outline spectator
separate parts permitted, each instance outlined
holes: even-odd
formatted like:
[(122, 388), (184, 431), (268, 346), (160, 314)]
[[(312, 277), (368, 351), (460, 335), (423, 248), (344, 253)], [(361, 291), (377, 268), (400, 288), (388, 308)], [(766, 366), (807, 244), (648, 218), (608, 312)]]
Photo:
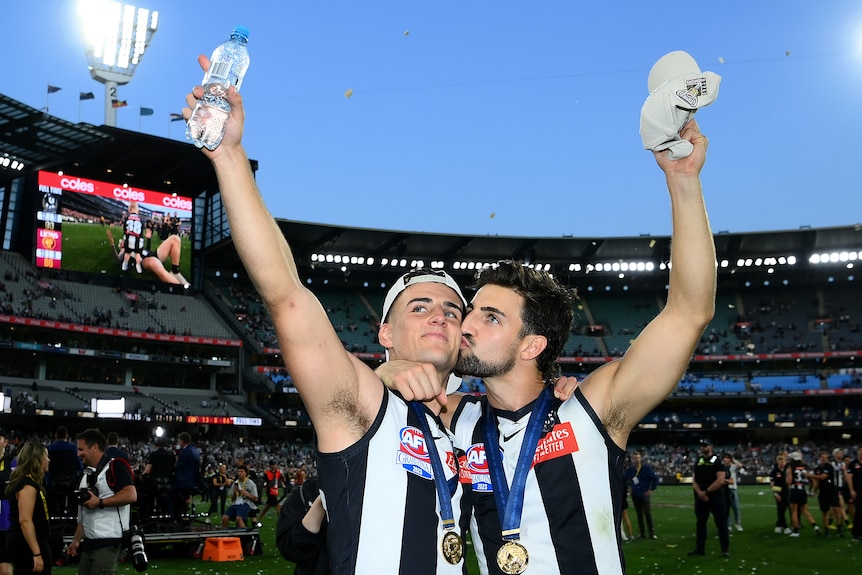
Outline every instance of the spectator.
[(175, 461), (173, 480), (174, 516), (175, 520), (179, 521), (183, 520), (189, 510), (193, 495), (200, 491), (202, 484), (200, 473), (201, 456), (200, 451), (192, 442), (191, 434), (182, 432), (177, 435), (180, 447)]
[(651, 467), (643, 463), (641, 452), (637, 451), (632, 455), (632, 464), (624, 474), (624, 480), (627, 484), (632, 496), (633, 504), (636, 512), (640, 539), (646, 538), (645, 523), (650, 539), (657, 539), (654, 528), (651, 510), (651, 495), (658, 486), (658, 478)]
[(51, 573), (53, 562), (49, 540), (49, 518), (43, 484), (49, 461), (47, 449), (42, 443), (31, 441), (24, 444), (19, 450), (17, 456), (17, 466), (11, 475), (5, 490), (5, 494), (9, 501), (11, 523), (5, 544), (15, 574), (37, 573), (47, 575)]
[(235, 521), (237, 527), (242, 528), (246, 527), (249, 518), (253, 512), (257, 510), (258, 496), (257, 486), (248, 476), (249, 468), (244, 464), (238, 466), (236, 479), (233, 484), (232, 489), (232, 498), (233, 504), (230, 506), (222, 517), (222, 527), (228, 527), (230, 521)]
[(75, 516), (77, 509), (73, 497), (73, 492), (76, 488), (80, 480), (82, 471), (82, 464), (77, 454), (76, 446), (69, 441), (68, 429), (64, 426), (58, 426), (54, 434), (54, 441), (47, 446), (49, 461), (49, 468), (46, 479), (48, 493), (49, 511), (52, 516)]
[(7, 483), (13, 470), (12, 461), (14, 456), (6, 453), (8, 444), (7, 433), (4, 429), (0, 429), (0, 575), (12, 575), (12, 565), (6, 542), (11, 520), (10, 507), (6, 497), (6, 491)]
[(724, 453), (722, 457), (722, 462), (727, 470), (725, 481), (726, 493), (728, 504), (728, 530), (731, 526), (731, 511), (733, 512), (735, 528), (738, 531), (743, 531), (739, 501), (738, 490), (739, 472), (742, 468), (742, 464), (731, 453)]

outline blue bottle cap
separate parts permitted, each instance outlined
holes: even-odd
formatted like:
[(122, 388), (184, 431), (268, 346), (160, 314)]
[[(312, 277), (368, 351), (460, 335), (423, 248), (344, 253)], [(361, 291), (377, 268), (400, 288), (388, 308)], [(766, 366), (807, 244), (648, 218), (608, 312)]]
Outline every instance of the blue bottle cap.
[(237, 35), (242, 37), (246, 41), (248, 41), (250, 33), (249, 29), (247, 27), (240, 25), (234, 26), (231, 36)]

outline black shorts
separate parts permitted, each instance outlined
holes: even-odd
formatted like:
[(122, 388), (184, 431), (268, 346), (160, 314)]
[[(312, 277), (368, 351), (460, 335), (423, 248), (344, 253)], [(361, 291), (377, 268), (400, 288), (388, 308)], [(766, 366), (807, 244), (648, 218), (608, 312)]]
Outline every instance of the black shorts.
[(267, 497), (265, 505), (271, 507), (277, 507), (279, 504), (279, 500), (277, 495), (273, 495), (271, 494), (267, 496)]
[[(11, 556), (9, 552), (6, 544), (8, 533), (5, 529), (0, 532), (0, 542), (3, 542), (0, 545), (0, 563), (11, 563)], [(2, 504), (7, 505), (8, 503), (4, 500)]]
[(833, 486), (829, 486), (827, 487), (821, 486), (818, 496), (818, 501), (820, 509), (823, 513), (829, 511), (831, 507), (836, 507), (840, 506), (838, 489)]
[(792, 504), (803, 505), (807, 504), (808, 496), (807, 492), (803, 489), (790, 489), (789, 498), (789, 503)]

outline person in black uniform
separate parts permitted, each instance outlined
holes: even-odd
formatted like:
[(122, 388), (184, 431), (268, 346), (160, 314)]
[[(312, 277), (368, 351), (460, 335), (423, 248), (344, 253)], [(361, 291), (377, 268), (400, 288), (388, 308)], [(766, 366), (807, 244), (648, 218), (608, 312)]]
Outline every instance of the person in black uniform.
[(225, 464), (219, 464), (218, 469), (210, 479), (211, 493), (211, 504), (207, 515), (211, 515), (219, 510), (219, 517), (225, 513), (228, 486), (233, 482), (228, 476)]
[(813, 472), (813, 478), (817, 480), (818, 490), (818, 502), (823, 520), (822, 531), (825, 537), (829, 532), (830, 517), (835, 523), (838, 537), (844, 537), (844, 524), (845, 520), (844, 507), (840, 497), (839, 484), (835, 479), (840, 479), (843, 486), (844, 470), (842, 460), (840, 470), (834, 467), (828, 452), (824, 451), (819, 454), (819, 461)]
[(725, 495), (723, 491), (726, 474), (726, 470), (718, 455), (713, 453), (713, 446), (711, 441), (704, 439), (701, 443), (701, 454), (694, 469), (693, 478), (693, 487), (695, 496), (696, 534), (696, 547), (689, 555), (705, 555), (705, 546), (707, 534), (706, 524), (711, 513), (716, 524), (723, 558), (729, 556), (729, 538), (727, 522), (727, 505)]
[(850, 488), (850, 502), (854, 507), (855, 511), (853, 520), (852, 535), (855, 540), (862, 540), (862, 447), (859, 447), (856, 458), (850, 462), (847, 466), (848, 483)]
[(164, 437), (158, 437), (155, 442), (157, 449), (149, 454), (142, 476), (142, 480), (151, 494), (155, 494), (152, 513), (165, 516), (173, 516), (174, 508), (172, 494), (172, 483), (176, 458), (174, 451), (168, 448), (168, 440)]
[(326, 543), (327, 521), (319, 494), (319, 489), (316, 478), (312, 478), (302, 484), (296, 486), (285, 500), (279, 513), (276, 531), (276, 541), (278, 549), (283, 558), (296, 564), (295, 575), (327, 575), (331, 573)]
[(786, 515), (788, 509), (789, 499), (789, 491), (786, 479), (787, 459), (786, 453), (781, 452), (776, 457), (776, 461), (770, 473), (770, 483), (776, 504), (777, 512), (777, 520), (775, 524), (775, 533), (780, 533), (788, 534), (792, 531), (787, 524)]
[(804, 516), (813, 528), (816, 536), (821, 536), (821, 531), (808, 507), (808, 490), (813, 474), (809, 470), (807, 465), (803, 460), (803, 454), (797, 450), (789, 453), (790, 461), (787, 472), (787, 480), (790, 492), (789, 505), (793, 530), (789, 537), (800, 537), (799, 529), (801, 522), (800, 515)]

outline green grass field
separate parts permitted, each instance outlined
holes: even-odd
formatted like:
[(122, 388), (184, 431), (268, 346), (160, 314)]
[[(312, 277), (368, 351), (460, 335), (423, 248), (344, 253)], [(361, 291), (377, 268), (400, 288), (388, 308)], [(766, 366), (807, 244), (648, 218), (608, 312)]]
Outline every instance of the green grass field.
[[(690, 557), (686, 555), (694, 546), (694, 519), (691, 488), (674, 486), (660, 488), (653, 496), (653, 512), (658, 540), (637, 540), (624, 544), (628, 575), (648, 574), (659, 575), (682, 573), (693, 575), (717, 575), (740, 574), (763, 575), (826, 575), (854, 572), (852, 566), (862, 555), (862, 544), (847, 537), (839, 539), (832, 530), (827, 537), (815, 537), (811, 527), (803, 527), (800, 539), (774, 533), (775, 509), (769, 490), (758, 486), (741, 486), (740, 494), (744, 532), (732, 531), (730, 558), (721, 558), (714, 523), (709, 524), (709, 536), (704, 557)], [(271, 512), (264, 518), (262, 532), (263, 554), (247, 557), (243, 561), (216, 563), (192, 559), (182, 552), (149, 547), (150, 563), (148, 572), (160, 575), (292, 575), (293, 565), (283, 560), (275, 548), (275, 531), (276, 515)], [(479, 573), (472, 553), (468, 555), (470, 573)], [(123, 575), (136, 573), (130, 564), (122, 564), (120, 571)], [(61, 574), (73, 573), (75, 565), (54, 568)], [(815, 502), (811, 512), (820, 521), (820, 513)], [(630, 507), (631, 516), (636, 534), (637, 528), (634, 510)], [(547, 575), (532, 573), (528, 568), (527, 575)]]
[[(120, 267), (113, 255), (106, 234), (108, 227), (104, 227), (98, 224), (88, 224), (64, 222), (62, 227), (63, 237), (62, 249), (63, 255), (63, 268), (86, 273), (117, 275), (121, 274)], [(185, 278), (191, 278), (191, 240), (187, 237), (181, 238), (182, 254), (180, 264), (181, 272)], [(122, 237), (122, 228), (114, 226), (110, 228), (113, 234), (115, 242)], [(155, 236), (152, 241), (152, 251), (156, 249), (160, 242)], [(153, 279), (152, 275), (145, 272), (145, 279)], [(135, 277), (134, 270), (130, 276)]]

